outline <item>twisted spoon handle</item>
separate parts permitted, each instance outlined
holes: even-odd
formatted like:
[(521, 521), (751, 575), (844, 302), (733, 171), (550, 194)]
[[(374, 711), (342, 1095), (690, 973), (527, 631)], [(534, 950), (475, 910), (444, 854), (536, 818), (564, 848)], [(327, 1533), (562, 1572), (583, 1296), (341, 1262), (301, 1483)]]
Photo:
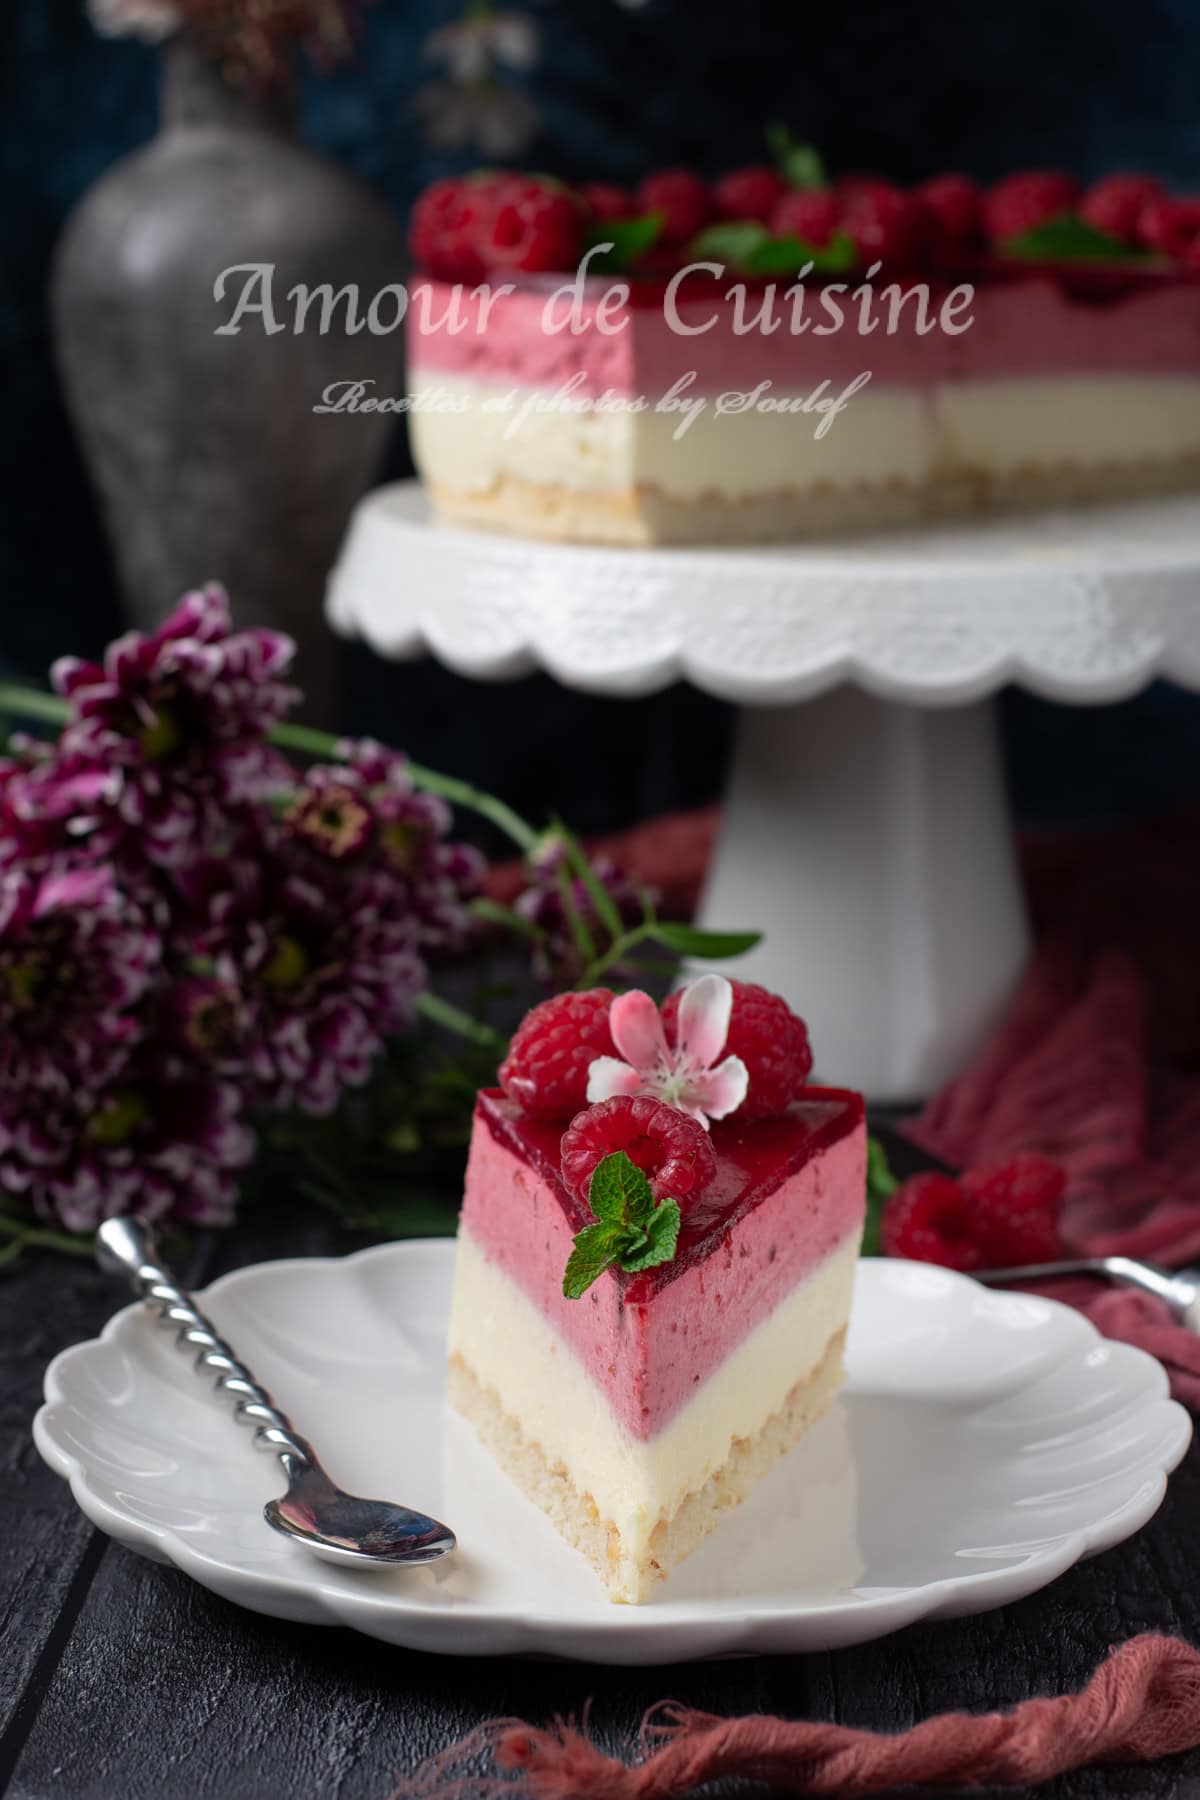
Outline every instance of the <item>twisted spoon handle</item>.
[(216, 1391), (233, 1399), (236, 1421), (253, 1426), (256, 1446), (277, 1453), (289, 1476), (317, 1463), (315, 1454), (287, 1417), (161, 1262), (150, 1228), (134, 1220), (122, 1218), (105, 1221), (97, 1230), (95, 1246), (96, 1261), (106, 1273), (123, 1276), (162, 1324), (176, 1329), (176, 1347), (192, 1355), (196, 1372), (214, 1375)]

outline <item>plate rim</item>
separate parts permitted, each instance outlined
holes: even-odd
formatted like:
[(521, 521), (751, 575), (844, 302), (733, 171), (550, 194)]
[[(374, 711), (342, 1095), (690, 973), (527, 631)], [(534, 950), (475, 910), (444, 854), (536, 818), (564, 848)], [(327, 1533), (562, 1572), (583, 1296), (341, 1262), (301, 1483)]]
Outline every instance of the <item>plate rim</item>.
[[(102, 1346), (120, 1342), (145, 1306), (137, 1299), (118, 1309), (97, 1335), (63, 1348), (48, 1364), (43, 1381), (43, 1401), (33, 1419), (33, 1441), (44, 1462), (68, 1482), (75, 1504), (96, 1527), (135, 1552), (176, 1568), (205, 1588), (253, 1611), (297, 1621), (355, 1629), (399, 1647), (456, 1655), (539, 1653), (592, 1662), (655, 1663), (743, 1652), (792, 1653), (812, 1646), (786, 1640), (829, 1617), (854, 1629), (831, 1636), (838, 1646), (873, 1640), (919, 1620), (988, 1611), (1039, 1591), (1080, 1560), (1122, 1543), (1149, 1521), (1163, 1501), (1169, 1476), (1185, 1455), (1194, 1433), (1187, 1408), (1170, 1396), (1167, 1374), (1155, 1357), (1136, 1346), (1105, 1338), (1088, 1318), (1064, 1303), (1038, 1294), (1037, 1303), (1069, 1317), (1085, 1337), (1107, 1345), (1147, 1381), (1146, 1403), (1163, 1408), (1166, 1442), (1147, 1462), (1144, 1483), (1120, 1507), (1010, 1567), (979, 1569), (873, 1595), (857, 1594), (845, 1605), (813, 1604), (704, 1611), (702, 1600), (682, 1601), (683, 1615), (652, 1607), (612, 1607), (595, 1616), (575, 1619), (460, 1600), (453, 1607), (372, 1587), (369, 1572), (347, 1590), (343, 1575), (312, 1558), (283, 1573), (245, 1568), (204, 1553), (167, 1525), (154, 1525), (119, 1510), (93, 1485), (87, 1465), (55, 1436), (54, 1408), (73, 1404), (62, 1380), (64, 1371)], [(201, 1306), (232, 1289), (298, 1269), (331, 1268), (453, 1250), (453, 1236), (390, 1240), (340, 1256), (293, 1256), (263, 1261), (229, 1271), (194, 1294)], [(938, 1268), (936, 1273), (990, 1303), (1005, 1297), (959, 1272)], [(861, 1267), (930, 1267), (900, 1259), (863, 1257)], [(400, 1632), (372, 1632), (372, 1622), (387, 1616), (402, 1623)], [(481, 1631), (496, 1642), (478, 1642)]]

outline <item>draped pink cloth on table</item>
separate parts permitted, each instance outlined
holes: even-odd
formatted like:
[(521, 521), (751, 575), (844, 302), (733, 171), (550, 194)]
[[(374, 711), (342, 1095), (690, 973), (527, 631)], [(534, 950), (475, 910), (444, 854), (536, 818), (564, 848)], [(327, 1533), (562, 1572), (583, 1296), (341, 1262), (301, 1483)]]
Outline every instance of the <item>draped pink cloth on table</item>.
[(1200, 1652), (1177, 1640), (1148, 1633), (1114, 1649), (1080, 1694), (1032, 1699), (1005, 1713), (940, 1715), (893, 1736), (832, 1724), (759, 1716), (725, 1719), (662, 1703), (645, 1716), (639, 1760), (630, 1765), (602, 1753), (575, 1723), (560, 1721), (541, 1729), (516, 1720), (493, 1720), (427, 1763), (394, 1790), (393, 1800), (619, 1800), (673, 1800), (715, 1780), (744, 1778), (795, 1793), (840, 1796), (844, 1800), (912, 1785), (985, 1784), (1027, 1789), (1034, 1784), (1087, 1764), (1143, 1762), (1186, 1751), (1200, 1743)]
[[(1065, 1163), (1070, 1180), (1062, 1227), (1069, 1248), (1084, 1254), (1129, 1254), (1175, 1266), (1200, 1262), (1200, 890), (1200, 820), (1190, 817), (1096, 833), (1048, 836), (1027, 841), (1024, 858), (1040, 947), (1011, 1006), (970, 1067), (947, 1085), (905, 1130), (916, 1143), (957, 1166), (988, 1164), (1023, 1149), (1043, 1150)], [(1200, 1336), (1173, 1322), (1161, 1302), (1084, 1279), (1041, 1288), (1081, 1308), (1104, 1334), (1142, 1346), (1164, 1362), (1177, 1398), (1200, 1408)]]

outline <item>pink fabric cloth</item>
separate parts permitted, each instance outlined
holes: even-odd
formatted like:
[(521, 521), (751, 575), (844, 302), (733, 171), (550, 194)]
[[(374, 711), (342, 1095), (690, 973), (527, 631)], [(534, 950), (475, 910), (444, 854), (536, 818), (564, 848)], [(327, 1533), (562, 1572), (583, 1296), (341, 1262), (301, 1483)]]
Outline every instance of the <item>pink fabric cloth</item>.
[[(1200, 1260), (1200, 1081), (1156, 1065), (1148, 1055), (1148, 995), (1146, 979), (1125, 951), (1108, 949), (1091, 954), (1074, 939), (1048, 946), (1037, 955), (1009, 1012), (969, 1069), (952, 1081), (905, 1130), (915, 1143), (957, 1166), (986, 1165), (1022, 1150), (1041, 1150), (1061, 1160), (1070, 1175), (1062, 1228), (1069, 1251), (1082, 1254), (1124, 1253), (1176, 1266)], [(1177, 1398), (1200, 1408), (1200, 1336), (1173, 1321), (1159, 1301), (1084, 1280), (1047, 1284), (1043, 1289), (1083, 1309), (1103, 1333), (1142, 1346), (1165, 1363)]]
[[(844, 1800), (914, 1784), (991, 1784), (1022, 1788), (1094, 1762), (1145, 1762), (1200, 1746), (1200, 1653), (1180, 1640), (1145, 1634), (1114, 1650), (1078, 1695), (1030, 1699), (1008, 1713), (941, 1715), (893, 1737), (833, 1724), (754, 1716), (727, 1720), (664, 1703), (647, 1714), (642, 1730), (642, 1758), (633, 1767), (602, 1754), (572, 1721), (538, 1729), (516, 1720), (493, 1721), (430, 1761), (397, 1788), (391, 1800), (503, 1800), (504, 1795), (540, 1800), (668, 1800), (720, 1779), (744, 1778), (795, 1792), (844, 1796)], [(486, 1752), (493, 1767), (475, 1775), (464, 1768)]]

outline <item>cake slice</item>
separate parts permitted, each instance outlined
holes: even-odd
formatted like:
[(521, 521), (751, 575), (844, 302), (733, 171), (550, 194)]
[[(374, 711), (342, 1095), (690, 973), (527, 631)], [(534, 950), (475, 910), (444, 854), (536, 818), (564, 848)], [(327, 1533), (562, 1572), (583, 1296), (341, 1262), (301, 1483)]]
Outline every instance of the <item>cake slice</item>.
[[(706, 976), (727, 997), (731, 1043), (738, 1038), (739, 1015), (778, 1008), (803, 1039), (803, 1056), (760, 1042), (699, 1074), (672, 1044), (640, 1068), (596, 1050), (597, 1031), (572, 1046), (571, 1004), (593, 996), (568, 996), (535, 1009), (504, 1068), (507, 1088), (479, 1095), (468, 1165), (449, 1338), (449, 1395), (500, 1464), (592, 1564), (612, 1600), (637, 1602), (697, 1545), (830, 1404), (838, 1391), (865, 1198), (865, 1125), (860, 1095), (805, 1086), (808, 1044), (799, 1021), (763, 990)], [(591, 1009), (592, 1028), (617, 1014), (616, 1047), (631, 1041), (620, 1025), (646, 996), (602, 996)], [(594, 1101), (569, 1126), (537, 1111), (561, 1109), (566, 1065)], [(614, 1222), (612, 1196), (641, 1194), (642, 1224)], [(552, 1051), (523, 1081), (524, 1047), (540, 1033)], [(703, 1100), (724, 1111), (740, 1069), (746, 1077), (725, 1119), (697, 1119)], [(614, 1242), (625, 1231), (629, 1246), (604, 1263), (606, 1232)], [(547, 1010), (567, 1019), (567, 1034), (546, 1033)], [(761, 1060), (759, 1107), (752, 1065)], [(774, 1115), (755, 1118), (764, 1096)]]

